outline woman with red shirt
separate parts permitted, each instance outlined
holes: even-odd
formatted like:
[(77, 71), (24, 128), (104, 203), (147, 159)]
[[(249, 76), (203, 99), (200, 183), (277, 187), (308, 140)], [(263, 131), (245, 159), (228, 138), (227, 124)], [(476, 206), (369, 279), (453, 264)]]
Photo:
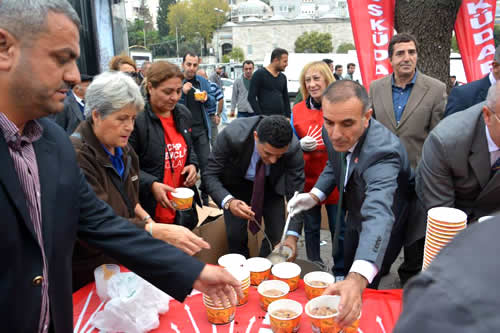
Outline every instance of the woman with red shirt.
[[(192, 146), (191, 135), (191, 126), (192, 118), (189, 110), (178, 102), (181, 96), (183, 73), (173, 64), (163, 61), (153, 63), (146, 73), (146, 85), (147, 97), (144, 112), (138, 115), (133, 132), (129, 141), (139, 157), (141, 186), (139, 198), (142, 206), (154, 219), (158, 223), (175, 223), (180, 214), (186, 213), (177, 211), (172, 207), (171, 198), (168, 186), (175, 188), (182, 187), (191, 187), (195, 193), (195, 201), (200, 202), (198, 192), (194, 186), (197, 178), (197, 158)], [(194, 204), (191, 213), (196, 213)]]
[[(303, 69), (300, 76), (301, 92), (305, 99), (293, 107), (291, 122), (295, 133), (299, 140), (303, 151), (305, 164), (304, 171), (306, 176), (304, 191), (311, 191), (328, 161), (328, 154), (322, 138), (323, 114), (321, 107), (321, 96), (326, 87), (335, 80), (327, 64), (322, 61), (308, 63)], [(311, 261), (323, 264), (320, 254), (321, 205), (318, 205), (308, 211), (304, 212), (304, 227), (307, 258)], [(327, 212), (330, 230), (333, 238), (337, 209), (338, 191), (336, 188), (323, 203)], [(334, 258), (334, 274), (339, 276), (344, 274), (343, 259), (343, 231), (339, 238), (339, 249)]]

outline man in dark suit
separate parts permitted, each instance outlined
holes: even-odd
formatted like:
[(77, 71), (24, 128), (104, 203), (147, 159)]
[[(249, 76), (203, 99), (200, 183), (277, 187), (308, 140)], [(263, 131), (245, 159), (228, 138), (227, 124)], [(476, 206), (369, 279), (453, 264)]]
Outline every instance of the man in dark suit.
[[(499, 97), (498, 84), (489, 88), (486, 102), (475, 105), (468, 109), (453, 115), (445, 119), (431, 132), (424, 145), (422, 159), (417, 169), (416, 176), (416, 192), (426, 211), (431, 208), (440, 206), (457, 208), (465, 212), (468, 216), (468, 222), (474, 221), (499, 209), (500, 187), (500, 174), (497, 170), (500, 165), (500, 109), (497, 105)], [(420, 232), (425, 235), (426, 221), (425, 216), (420, 221)]]
[(59, 125), (70, 135), (75, 131), (81, 121), (85, 120), (84, 111), (85, 104), (84, 100), (86, 91), (92, 81), (93, 77), (85, 74), (80, 74), (80, 83), (74, 85), (70, 92), (68, 94), (64, 101), (64, 107), (63, 112), (58, 113), (55, 117), (55, 122)]
[(153, 239), (146, 231), (137, 228), (125, 219), (116, 216), (110, 207), (96, 197), (77, 164), (74, 150), (66, 133), (50, 120), (43, 118), (63, 111), (63, 101), (70, 86), (79, 82), (80, 75), (76, 63), (79, 53), (79, 18), (67, 0), (35, 1), (1, 0), (0, 5), (0, 151), (0, 209), (1, 213), (0, 258), (2, 265), (0, 272), (0, 321), (4, 332), (71, 332), (73, 325), (71, 286), (72, 252), (77, 236), (121, 263), (175, 298), (182, 301), (193, 287), (210, 294), (218, 299), (226, 295), (235, 301), (232, 286), (239, 290), (237, 281), (222, 270), (202, 263), (161, 241)]
[(480, 333), (497, 332), (500, 325), (500, 317), (497, 312), (500, 307), (500, 290), (497, 285), (500, 278), (500, 267), (498, 263), (498, 253), (500, 253), (500, 218), (497, 217), (466, 229), (454, 238), (451, 243), (442, 250), (427, 269), (409, 282), (405, 289), (403, 311), (393, 331), (397, 333), (444, 332), (464, 333), (475, 332)]
[(466, 109), (485, 100), (487, 95), (488, 90), (491, 85), (496, 83), (497, 80), (500, 80), (500, 46), (496, 48), (494, 59), (492, 65), (491, 72), (486, 76), (481, 79), (471, 82), (467, 84), (455, 87), (452, 89), (449, 95), (445, 111), (444, 118), (452, 114)]
[[(339, 205), (343, 204), (346, 211), (344, 244), (346, 276), (344, 280), (336, 283), (327, 289), (326, 294), (340, 294), (341, 298), (340, 323), (346, 325), (357, 319), (361, 309), (361, 292), (370, 284), (376, 288), (380, 280), (379, 272), (394, 261), (401, 247), (407, 212), (411, 169), (407, 154), (399, 139), (384, 126), (371, 117), (372, 113), (367, 93), (363, 87), (354, 81), (343, 80), (332, 83), (323, 94), (322, 103), (324, 120), (323, 139), (328, 150), (329, 158), (326, 166), (312, 190), (308, 193), (299, 194), (289, 202), (288, 209), (292, 216), (313, 207), (322, 201), (338, 186), (340, 195)], [(295, 250), (297, 240), (296, 236), (288, 236), (285, 242)], [(296, 231), (300, 230), (300, 225), (291, 222), (290, 230)]]
[[(228, 238), (230, 252), (240, 253), (248, 257), (249, 253), (248, 246), (247, 221), (251, 221), (248, 225), (249, 229), (255, 234), (260, 228), (260, 217), (264, 217), (266, 234), (273, 246), (278, 243), (283, 231), (285, 219), (284, 197), (290, 199), (296, 191), (302, 191), (304, 184), (304, 165), (302, 151), (289, 122), (284, 116), (260, 116), (234, 120), (219, 135), (210, 157), (204, 178), (208, 193), (220, 207), (224, 209), (224, 216)], [(264, 240), (260, 252), (260, 256), (267, 256), (271, 250), (268, 243)], [(258, 191), (260, 178), (262, 182), (261, 191)]]

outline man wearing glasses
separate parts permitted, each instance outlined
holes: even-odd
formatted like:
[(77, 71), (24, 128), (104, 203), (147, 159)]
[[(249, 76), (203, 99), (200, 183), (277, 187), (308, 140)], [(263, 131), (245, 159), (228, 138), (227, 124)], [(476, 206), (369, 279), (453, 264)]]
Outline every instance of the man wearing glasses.
[(431, 132), (424, 143), (422, 158), (417, 170), (416, 179), (416, 188), (417, 194), (426, 211), (431, 208), (439, 206), (452, 207), (460, 209), (468, 215), (468, 223), (473, 222), (482, 216), (489, 215), (498, 210), (500, 194), (500, 145), (500, 102), (498, 98), (500, 94), (500, 85), (496, 84), (489, 88), (486, 101), (475, 105), (464, 111), (454, 114), (440, 122), (436, 128)]

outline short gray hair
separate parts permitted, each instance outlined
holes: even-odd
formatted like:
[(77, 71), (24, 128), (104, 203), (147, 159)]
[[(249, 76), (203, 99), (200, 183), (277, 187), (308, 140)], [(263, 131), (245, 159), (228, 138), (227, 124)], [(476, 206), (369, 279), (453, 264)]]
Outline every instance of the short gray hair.
[(491, 112), (495, 113), (495, 110), (498, 96), (497, 95), (497, 84), (492, 84), (488, 90), (488, 92), (486, 100), (486, 105)]
[(0, 0), (0, 29), (4, 29), (8, 31), (19, 40), (34, 40), (39, 33), (46, 31), (47, 27), (47, 17), (49, 12), (62, 14), (66, 16), (80, 29), (81, 24), (77, 13), (67, 0)]
[(127, 106), (134, 106), (140, 112), (144, 107), (144, 100), (141, 94), (139, 87), (131, 77), (121, 72), (115, 71), (110, 72), (105, 72), (95, 77), (87, 89), (85, 97), (85, 109), (84, 111), (86, 118), (91, 118), (92, 111), (96, 110), (103, 119), (111, 114), (120, 110)]

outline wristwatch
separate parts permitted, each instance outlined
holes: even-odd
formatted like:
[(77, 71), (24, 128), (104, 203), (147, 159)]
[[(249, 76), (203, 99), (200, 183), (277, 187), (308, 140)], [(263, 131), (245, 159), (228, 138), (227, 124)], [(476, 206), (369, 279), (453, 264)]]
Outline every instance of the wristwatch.
[(227, 200), (226, 204), (225, 202), (223, 209), (224, 207), (224, 210), (228, 210), (229, 212), (230, 204), (234, 199), (235, 198), (229, 198), (231, 199)]

